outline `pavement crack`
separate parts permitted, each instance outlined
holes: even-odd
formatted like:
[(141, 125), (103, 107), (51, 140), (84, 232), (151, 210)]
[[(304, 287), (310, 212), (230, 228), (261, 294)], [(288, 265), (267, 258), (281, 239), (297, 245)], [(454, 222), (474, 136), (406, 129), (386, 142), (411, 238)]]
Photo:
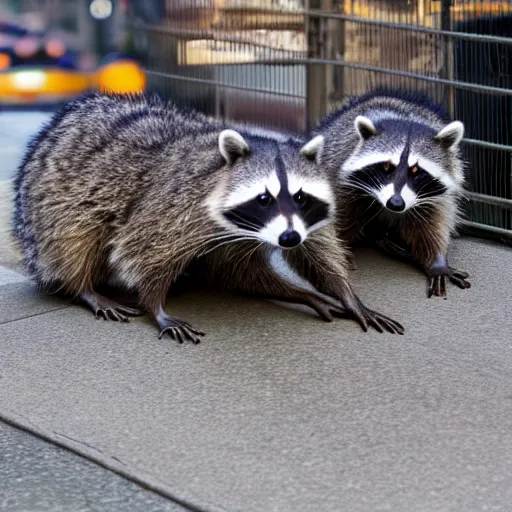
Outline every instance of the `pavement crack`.
[[(79, 440), (67, 435), (54, 431), (52, 431), (54, 434), (70, 440), (92, 449), (103, 455), (106, 455), (103, 451), (92, 445), (84, 441)], [(118, 462), (124, 466), (126, 466), (126, 464), (121, 460), (118, 457), (110, 455), (109, 457), (114, 460)]]
[(31, 318), (47, 314), (52, 312), (59, 311), (68, 308), (72, 306), (64, 306), (56, 308), (55, 308), (43, 311), (43, 312), (36, 313), (24, 316), (23, 317), (10, 320), (0, 321), (0, 325), (4, 325), (21, 321)]
[(51, 431), (55, 434), (87, 447), (92, 449), (104, 455), (104, 452), (101, 450), (92, 445), (85, 442), (66, 435), (55, 431)]

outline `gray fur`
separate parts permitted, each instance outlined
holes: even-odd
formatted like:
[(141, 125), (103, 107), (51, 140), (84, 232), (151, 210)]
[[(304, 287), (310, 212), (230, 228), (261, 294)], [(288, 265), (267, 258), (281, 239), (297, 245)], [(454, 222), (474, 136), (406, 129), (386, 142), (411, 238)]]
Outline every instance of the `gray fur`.
[[(22, 245), (28, 270), (39, 283), (81, 297), (95, 312), (119, 321), (137, 312), (96, 294), (95, 289), (113, 278), (137, 292), (142, 311), (151, 313), (163, 331), (179, 340), (188, 339), (196, 341), (201, 333), (189, 325), (166, 314), (163, 310), (168, 289), (193, 261), (200, 259), (216, 282), (230, 290), (309, 304), (327, 319), (332, 319), (331, 310), (340, 313), (356, 309), (367, 325), (380, 318), (384, 326), (387, 320), (362, 306), (347, 283), (345, 253), (339, 250), (332, 226), (334, 211), (333, 194), (322, 170), (310, 159), (300, 153), (300, 144), (242, 133), (223, 144), (224, 124), (198, 113), (179, 110), (175, 106), (145, 96), (123, 97), (93, 94), (72, 102), (59, 112), (31, 145), (16, 177), (15, 232)], [(293, 176), (313, 184), (329, 205), (327, 216), (310, 230), (303, 246), (286, 252), (255, 233), (247, 232), (227, 223), (221, 214), (228, 203), (274, 173), (277, 161), (283, 167), (290, 184)], [(303, 251), (314, 251), (317, 246), (323, 255), (332, 254), (331, 266), (339, 276), (324, 294), (296, 273), (299, 266), (320, 284), (327, 279), (311, 268)], [(289, 261), (291, 270), (279, 272), (270, 263)]]

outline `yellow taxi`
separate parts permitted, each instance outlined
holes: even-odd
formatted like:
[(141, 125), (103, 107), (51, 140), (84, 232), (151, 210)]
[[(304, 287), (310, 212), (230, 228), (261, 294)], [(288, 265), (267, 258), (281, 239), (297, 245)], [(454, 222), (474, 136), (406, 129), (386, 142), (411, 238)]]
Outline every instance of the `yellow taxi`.
[(118, 54), (108, 55), (94, 70), (80, 65), (80, 55), (69, 51), (59, 39), (51, 39), (44, 41), (40, 38), (27, 36), (19, 39), (6, 46), (0, 46), (0, 105), (52, 104), (66, 101), (84, 92), (92, 90), (110, 91), (122, 94), (141, 92), (146, 88), (146, 76), (137, 62), (131, 58)]

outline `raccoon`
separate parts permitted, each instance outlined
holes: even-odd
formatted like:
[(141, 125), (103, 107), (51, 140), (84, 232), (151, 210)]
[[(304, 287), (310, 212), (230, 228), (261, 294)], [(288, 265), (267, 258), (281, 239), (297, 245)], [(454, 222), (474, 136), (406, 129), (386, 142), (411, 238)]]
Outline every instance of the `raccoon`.
[(371, 241), (387, 252), (414, 261), (422, 266), (428, 278), (428, 296), (446, 296), (446, 278), (461, 288), (469, 288), (468, 274), (450, 267), (447, 262), (447, 248), (460, 220), (460, 201), (463, 197), (464, 175), (459, 145), (464, 133), (464, 125), (459, 121), (450, 121), (442, 109), (425, 97), (394, 91), (380, 91), (371, 92), (327, 116), (313, 131), (312, 136), (324, 136), (324, 143), (318, 160), (333, 173), (337, 183), (338, 212), (337, 223), (339, 236), (354, 246), (363, 241)]
[[(303, 152), (296, 141), (284, 142), (235, 130), (199, 113), (181, 110), (153, 95), (121, 96), (93, 93), (77, 99), (60, 110), (31, 145), (15, 179), (15, 235), (21, 242), (28, 271), (43, 288), (67, 292), (88, 304), (97, 317), (126, 322), (129, 316), (148, 313), (158, 325), (160, 338), (166, 333), (176, 340), (198, 342), (204, 333), (187, 323), (164, 312), (168, 292), (176, 279), (200, 260), (215, 276), (214, 281), (233, 291), (307, 304), (326, 320), (345, 315), (357, 319), (365, 330), (371, 325), (380, 331), (403, 332), (402, 325), (363, 306), (347, 282), (344, 253), (338, 251), (333, 227), (334, 197), (330, 183), (313, 160), (317, 146), (309, 144)], [(138, 295), (138, 308), (131, 308), (98, 293), (99, 287), (113, 279)], [(300, 264), (311, 278), (333, 282), (320, 291), (297, 271)], [(292, 258), (295, 250), (306, 256)], [(310, 263), (309, 254), (319, 259)]]

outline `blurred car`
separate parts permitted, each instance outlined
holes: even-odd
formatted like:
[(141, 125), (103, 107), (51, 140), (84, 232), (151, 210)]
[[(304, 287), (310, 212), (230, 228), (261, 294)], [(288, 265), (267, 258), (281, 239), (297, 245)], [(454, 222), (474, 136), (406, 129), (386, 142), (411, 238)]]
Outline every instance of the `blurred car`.
[(143, 91), (146, 87), (146, 76), (137, 61), (128, 57), (118, 53), (110, 54), (105, 57), (96, 71), (90, 74), (92, 87), (97, 90), (115, 92), (119, 94), (127, 94)]
[(146, 88), (146, 78), (144, 72), (136, 61), (121, 54), (112, 54), (105, 57), (95, 69), (83, 65), (83, 54), (69, 50), (61, 39), (28, 32), (21, 28), (0, 23), (0, 98), (0, 105), (54, 104), (64, 102), (84, 92), (91, 90), (111, 91), (123, 94), (138, 92)]

